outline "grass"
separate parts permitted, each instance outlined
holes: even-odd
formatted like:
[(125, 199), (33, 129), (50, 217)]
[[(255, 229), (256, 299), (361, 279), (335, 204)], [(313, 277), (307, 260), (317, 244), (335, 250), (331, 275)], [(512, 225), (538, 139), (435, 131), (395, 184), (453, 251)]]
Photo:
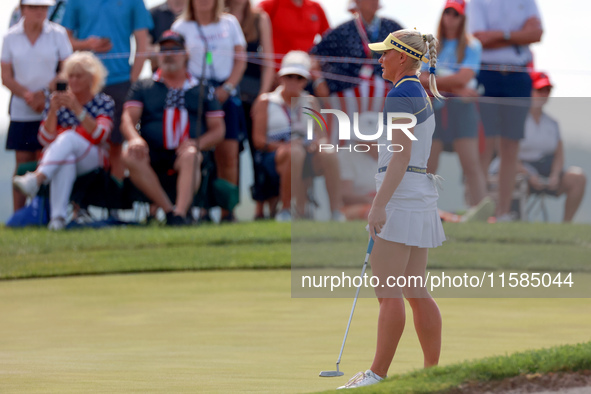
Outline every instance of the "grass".
[(490, 357), (479, 360), (474, 360), (426, 370), (421, 370), (402, 375), (392, 376), (381, 384), (356, 390), (356, 392), (369, 394), (374, 393), (408, 394), (415, 393), (440, 393), (458, 386), (463, 383), (478, 381), (492, 381), (531, 373), (572, 372), (591, 369), (591, 342), (572, 345), (566, 345), (543, 349), (520, 352), (505, 356)]
[[(358, 371), (367, 369), (371, 363), (376, 338), (377, 302), (373, 299), (359, 299), (340, 367), (346, 376), (329, 379), (317, 377), (321, 370), (334, 369), (351, 306), (351, 299), (295, 299), (290, 296), (290, 270), (228, 270), (121, 275), (86, 276), (0, 281), (0, 358), (0, 385), (2, 393), (74, 393), (97, 392), (121, 393), (220, 392), (292, 393), (315, 392), (337, 388)], [(441, 363), (444, 367), (469, 360), (564, 344), (588, 341), (591, 322), (591, 302), (587, 299), (439, 299), (444, 325)], [(393, 375), (420, 369), (423, 357), (412, 324), (412, 313), (408, 307), (406, 328), (390, 371)]]
[[(368, 237), (361, 222), (344, 224), (297, 222), (292, 226), (269, 222), (173, 229), (148, 227), (123, 228), (56, 233), (42, 229), (0, 230), (0, 316), (7, 317), (0, 326), (0, 386), (3, 392), (230, 392), (307, 392), (331, 389), (342, 384), (357, 371), (368, 369), (373, 355), (377, 309), (374, 299), (359, 299), (341, 366), (347, 372), (343, 378), (321, 379), (316, 376), (320, 370), (333, 369), (350, 308), (350, 299), (293, 299), (290, 293), (290, 267), (344, 265), (359, 268)], [(390, 370), (397, 377), (366, 392), (428, 393), (443, 390), (469, 380), (499, 379), (523, 373), (587, 369), (591, 358), (588, 329), (591, 324), (591, 302), (587, 299), (465, 299), (443, 298), (438, 300), (444, 321), (441, 367), (424, 371), (418, 342), (412, 330), (412, 313), (407, 309), (407, 327)], [(591, 251), (591, 226), (551, 224), (447, 224), (443, 225), (449, 242), (430, 252), (430, 268), (452, 270), (513, 269), (555, 271), (567, 269), (589, 276), (588, 256)], [(582, 344), (536, 351), (531, 350), (575, 343)], [(117, 275), (149, 272), (153, 275)]]
[[(0, 279), (9, 279), (94, 274), (225, 269), (274, 269), (294, 267), (358, 267), (365, 248), (367, 235), (362, 222), (342, 223), (297, 222), (292, 226), (280, 223), (269, 222), (265, 223), (244, 223), (228, 226), (206, 226), (177, 229), (146, 227), (119, 228), (58, 233), (52, 233), (42, 229), (12, 230), (0, 227)], [(445, 229), (448, 240), (444, 246), (431, 251), (429, 267), (435, 269), (507, 269), (557, 271), (591, 272), (587, 257), (591, 251), (591, 226), (581, 225), (512, 223), (508, 224), (457, 224), (445, 223)]]

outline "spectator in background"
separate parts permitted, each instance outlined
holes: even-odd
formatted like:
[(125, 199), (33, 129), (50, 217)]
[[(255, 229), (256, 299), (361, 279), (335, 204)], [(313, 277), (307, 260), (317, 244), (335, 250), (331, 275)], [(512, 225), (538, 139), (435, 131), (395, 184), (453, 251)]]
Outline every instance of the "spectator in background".
[[(437, 38), (439, 42), (438, 54), (437, 83), (438, 90), (448, 97), (457, 97), (446, 101), (438, 101), (434, 103), (435, 109), (436, 125), (427, 168), (428, 173), (437, 173), (440, 153), (445, 149), (452, 149), (458, 154), (466, 182), (470, 206), (476, 206), (487, 195), (486, 176), (479, 163), (478, 136), (478, 112), (475, 102), (466, 98), (478, 97), (476, 76), (480, 67), (481, 45), (477, 40), (467, 34), (465, 28), (466, 21), (465, 10), (466, 4), (464, 0), (447, 0), (439, 24)], [(424, 67), (420, 79), (424, 87), (428, 90), (428, 66)]]
[[(166, 31), (159, 40), (160, 50), (158, 58), (160, 68), (152, 78), (139, 81), (132, 86), (125, 104), (122, 119), (122, 131), (128, 142), (128, 147), (123, 156), (125, 163), (129, 170), (132, 182), (155, 204), (166, 212), (166, 225), (186, 225), (186, 216), (200, 185), (200, 167), (202, 160), (201, 151), (211, 149), (223, 140), (224, 133), (223, 114), (220, 103), (212, 97), (200, 97), (201, 91), (207, 93), (207, 89), (200, 89), (198, 80), (187, 72), (188, 55), (185, 51), (185, 41), (181, 35), (171, 31)], [(172, 171), (178, 173), (176, 200), (174, 206), (161, 184), (160, 177), (168, 175)], [(203, 106), (203, 117), (199, 119), (200, 112), (199, 107), (201, 102)], [(168, 122), (169, 118), (182, 120), (178, 122)], [(198, 128), (206, 131), (198, 136)], [(140, 124), (140, 133), (135, 129)]]
[[(274, 54), (270, 21), (267, 13), (259, 9), (252, 8), (249, 0), (226, 0), (225, 4), (228, 12), (235, 16), (241, 25), (246, 40), (247, 66), (243, 77), (239, 85), (240, 96), (246, 117), (246, 129), (251, 152), (254, 160), (254, 150), (252, 142), (252, 116), (251, 111), (253, 103), (258, 96), (271, 90), (274, 82)], [(255, 182), (253, 194), (253, 198), (256, 202), (255, 219), (264, 219), (264, 198), (260, 189), (265, 187), (257, 180), (261, 179), (257, 166), (254, 166), (254, 176)], [(275, 202), (269, 201), (271, 217), (275, 216)]]
[[(20, 7), (24, 17), (4, 35), (1, 58), (1, 72), (2, 82), (12, 93), (9, 112), (11, 120), (7, 136), (6, 149), (16, 151), (16, 167), (23, 163), (35, 161), (41, 148), (37, 138), (45, 101), (45, 89), (54, 88), (57, 72), (64, 60), (73, 52), (66, 31), (60, 26), (47, 20), (48, 6), (54, 5), (54, 0), (22, 0)], [(13, 206), (15, 211), (25, 206), (26, 197), (13, 188)]]
[[(167, 0), (163, 3), (154, 7), (149, 10), (153, 21), (153, 28), (149, 30), (150, 42), (153, 43), (159, 38), (160, 38), (165, 31), (170, 30), (173, 23), (182, 13), (186, 6), (187, 0)], [(152, 71), (155, 72), (158, 67), (158, 61), (157, 57), (151, 58)], [(152, 52), (157, 51), (157, 48), (153, 48)]]
[(69, 87), (67, 91), (55, 91), (46, 103), (43, 120), (39, 129), (39, 140), (46, 148), (36, 171), (13, 177), (13, 184), (28, 196), (35, 196), (41, 184), (50, 184), (50, 221), (48, 226), (49, 230), (62, 230), (66, 224), (67, 208), (72, 188), (77, 176), (108, 165), (108, 147), (106, 143), (113, 128), (113, 119), (114, 101), (107, 95), (100, 92), (104, 84), (107, 71), (97, 57), (89, 52), (77, 52), (69, 57), (64, 63), (64, 71)]
[[(481, 60), (482, 68), (477, 79), (484, 89), (484, 96), (498, 98), (499, 103), (481, 102), (480, 112), (486, 136), (486, 148), (481, 160), (483, 169), (487, 169), (497, 144), (500, 158), (499, 183), (499, 197), (496, 210), (497, 221), (510, 221), (515, 219), (510, 213), (511, 197), (515, 182), (519, 141), (524, 135), (524, 127), (529, 108), (529, 99), (532, 88), (531, 79), (526, 68), (533, 58), (528, 45), (540, 41), (543, 32), (539, 13), (535, 0), (472, 0), (468, 8), (468, 18), (469, 30), (481, 42), (483, 49)], [(513, 98), (511, 102), (520, 101), (517, 105), (506, 105), (503, 98)]]
[(319, 3), (311, 0), (264, 0), (258, 5), (270, 16), (273, 34), (273, 45), (276, 54), (283, 55), (293, 50), (300, 50), (308, 52), (314, 44), (315, 36), (324, 34), (330, 27), (324, 11)]
[[(376, 62), (377, 56), (368, 49), (367, 43), (377, 41), (392, 32), (402, 29), (402, 26), (393, 20), (377, 16), (376, 14), (380, 7), (379, 0), (354, 0), (355, 7), (349, 10), (355, 15), (353, 19), (338, 26), (324, 35), (321, 41), (310, 49), (310, 55), (367, 59), (367, 63), (349, 62), (324, 62), (320, 59), (321, 68), (323, 72), (345, 76), (359, 78), (360, 84), (352, 82), (330, 79), (326, 81), (322, 78), (315, 81), (315, 94), (319, 97), (326, 97), (331, 94), (342, 92), (357, 87), (356, 95), (366, 97), (388, 94), (385, 83), (381, 77), (382, 71), (380, 65)], [(383, 102), (375, 104), (378, 112), (383, 106)], [(368, 89), (372, 85), (372, 92)]]
[(295, 212), (298, 217), (303, 217), (307, 200), (307, 190), (304, 179), (317, 175), (324, 175), (332, 213), (330, 219), (340, 221), (345, 220), (341, 212), (340, 179), (337, 154), (325, 150), (318, 152), (318, 145), (326, 142), (326, 137), (318, 134), (318, 129), (313, 141), (306, 140), (307, 126), (304, 115), (304, 107), (318, 108), (318, 102), (304, 90), (310, 77), (311, 60), (304, 51), (292, 51), (284, 56), (281, 68), (278, 73), (280, 84), (275, 91), (261, 95), (253, 105), (253, 142), (256, 150), (255, 160), (260, 163), (269, 177), (273, 179), (280, 185), (281, 211), (274, 217), (278, 221), (291, 221), (291, 210), (292, 190), (296, 198)]
[[(314, 92), (317, 97), (325, 97), (332, 96), (330, 106), (347, 112), (352, 120), (352, 114), (356, 111), (360, 112), (360, 118), (374, 119), (374, 125), (377, 119), (377, 113), (381, 112), (384, 104), (384, 99), (392, 85), (383, 79), (381, 66), (376, 61), (378, 56), (370, 51), (366, 44), (381, 40), (392, 32), (403, 29), (398, 23), (390, 19), (380, 17), (376, 15), (379, 8), (379, 0), (354, 0), (354, 7), (349, 9), (355, 17), (350, 21), (346, 22), (325, 34), (320, 42), (311, 49), (310, 54), (318, 56), (343, 57), (350, 58), (365, 59), (365, 63), (357, 62), (325, 62), (319, 58), (320, 67), (323, 72), (356, 79), (355, 82), (329, 78), (317, 78), (314, 83)], [(347, 99), (345, 97), (367, 97), (367, 100)], [(332, 144), (337, 144), (337, 133), (333, 132)]]
[(581, 167), (570, 167), (564, 172), (564, 150), (558, 123), (551, 117), (542, 111), (547, 102), (553, 87), (546, 73), (536, 72), (532, 74), (533, 87), (532, 94), (532, 105), (525, 124), (525, 133), (524, 138), (520, 143), (518, 156), (520, 161), (518, 171), (527, 175), (531, 193), (544, 193), (557, 196), (566, 194), (563, 222), (571, 222), (582, 200), (585, 190), (586, 178)]
[[(226, 131), (225, 140), (216, 147), (214, 156), (217, 168), (217, 176), (233, 185), (238, 185), (238, 168), (239, 142), (245, 138), (244, 121), (244, 115), (237, 89), (246, 68), (246, 58), (245, 54), (246, 42), (239, 23), (233, 15), (223, 13), (224, 0), (189, 0), (185, 11), (179, 20), (173, 24), (172, 29), (184, 36), (189, 54), (189, 72), (199, 79), (206, 79), (215, 89), (215, 97), (224, 106)], [(235, 221), (233, 213), (222, 210), (222, 221)]]
[[(148, 31), (153, 25), (150, 14), (145, 7), (143, 0), (109, 0), (99, 1), (77, 0), (68, 0), (62, 24), (68, 31), (73, 49), (78, 50), (92, 51), (98, 54), (108, 71), (108, 75), (104, 92), (115, 100), (114, 126), (110, 141), (111, 154), (112, 174), (118, 178), (123, 178), (124, 169), (121, 159), (121, 148), (123, 140), (120, 130), (120, 120), (123, 104), (131, 83), (137, 80), (143, 67), (148, 45)], [(136, 47), (133, 66), (130, 66), (130, 38), (132, 34), (135, 39)]]
[[(61, 24), (62, 19), (65, 11), (67, 0), (58, 0), (52, 2), (48, 9), (47, 18), (50, 21), (59, 24)], [(14, 26), (21, 18), (23, 16), (19, 5), (13, 11), (10, 18), (9, 27)]]

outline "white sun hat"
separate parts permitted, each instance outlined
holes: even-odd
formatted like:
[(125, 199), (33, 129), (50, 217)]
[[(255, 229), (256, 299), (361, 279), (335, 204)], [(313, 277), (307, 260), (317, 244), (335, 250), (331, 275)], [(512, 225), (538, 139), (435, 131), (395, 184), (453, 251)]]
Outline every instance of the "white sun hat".
[(282, 61), (278, 76), (293, 75), (299, 75), (307, 79), (310, 79), (310, 75), (311, 61), (309, 56), (306, 52), (302, 51), (291, 51), (285, 55)]

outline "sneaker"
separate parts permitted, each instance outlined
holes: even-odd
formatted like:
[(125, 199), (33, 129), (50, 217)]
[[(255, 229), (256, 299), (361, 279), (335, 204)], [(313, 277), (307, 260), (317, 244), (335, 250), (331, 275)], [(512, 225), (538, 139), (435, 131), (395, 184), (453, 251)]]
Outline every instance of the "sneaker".
[(275, 220), (278, 222), (290, 222), (292, 218), (291, 216), (291, 212), (290, 211), (286, 209), (282, 209), (275, 217)]
[(496, 208), (496, 203), (490, 197), (486, 196), (482, 200), (478, 205), (469, 209), (463, 216), (461, 221), (464, 222), (477, 222), (475, 221), (486, 222), (489, 217), (493, 216)]
[(40, 185), (37, 183), (37, 179), (36, 174), (32, 172), (29, 172), (22, 176), (13, 176), (13, 185), (18, 189), (25, 195), (30, 197), (34, 197), (38, 193)]
[(345, 216), (342, 212), (338, 210), (334, 210), (331, 214), (331, 221), (340, 222), (344, 222), (346, 221), (346, 217)]
[(65, 224), (66, 226), (65, 219), (63, 218), (53, 218), (55, 219), (51, 219), (48, 225), (48, 229), (51, 231), (60, 231), (65, 229)]
[(510, 222), (514, 222), (517, 220), (517, 216), (514, 212), (510, 212), (496, 217), (496, 223), (497, 223), (506, 222), (504, 223)]
[(378, 383), (384, 379), (374, 373), (370, 369), (365, 372), (359, 372), (354, 376), (343, 386), (338, 387), (337, 389), (347, 389), (354, 388), (371, 385)]
[(174, 214), (173, 212), (170, 212), (166, 214), (166, 225), (169, 226), (182, 226), (187, 225), (187, 221), (186, 218), (179, 215)]

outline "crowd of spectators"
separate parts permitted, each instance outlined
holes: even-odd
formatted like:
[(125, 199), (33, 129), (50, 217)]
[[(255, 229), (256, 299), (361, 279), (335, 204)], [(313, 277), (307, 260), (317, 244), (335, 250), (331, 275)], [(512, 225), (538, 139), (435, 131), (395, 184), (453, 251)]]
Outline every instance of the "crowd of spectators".
[[(15, 212), (45, 184), (50, 184), (51, 229), (65, 228), (70, 191), (77, 176), (101, 167), (120, 180), (127, 176), (151, 203), (151, 214), (162, 208), (170, 226), (210, 220), (209, 207), (222, 206), (222, 221), (233, 222), (240, 178), (239, 155), (248, 142), (253, 161), (254, 182), (251, 195), (256, 202), (255, 219), (273, 218), (280, 221), (311, 217), (309, 208), (314, 202), (308, 191), (315, 177), (324, 176), (332, 220), (365, 219), (374, 194), (375, 151), (359, 152), (317, 149), (320, 144), (348, 145), (356, 141), (338, 141), (336, 122), (314, 128), (314, 137), (305, 139), (308, 122), (304, 112), (328, 108), (359, 113), (359, 122), (372, 128), (392, 85), (383, 79), (380, 65), (366, 43), (379, 41), (402, 26), (393, 19), (377, 15), (380, 0), (351, 0), (348, 5), (352, 19), (332, 29), (321, 5), (313, 0), (262, 0), (255, 8), (249, 0), (167, 0), (149, 11), (142, 0), (92, 2), (84, 0), (22, 0), (11, 17), (11, 27), (3, 38), (1, 61), (3, 83), (12, 93), (6, 149), (16, 151), (15, 175), (20, 165), (38, 161), (36, 170), (14, 178), (13, 204)], [(437, 29), (438, 49), (437, 85), (447, 100), (433, 100), (437, 127), (432, 142), (428, 171), (436, 174), (441, 151), (457, 152), (465, 178), (467, 206), (478, 207), (487, 199), (487, 175), (494, 156), (499, 180), (495, 215), (497, 221), (512, 221), (511, 198), (517, 173), (527, 177), (533, 193), (567, 194), (564, 221), (572, 220), (584, 194), (585, 176), (578, 167), (563, 171), (564, 155), (557, 124), (534, 99), (547, 99), (552, 86), (545, 74), (533, 73), (533, 57), (528, 45), (542, 40), (543, 28), (535, 0), (442, 0), (443, 9)], [(138, 80), (146, 59), (151, 61), (152, 78)], [(205, 203), (196, 201), (195, 195), (214, 195)], [(200, 213), (192, 218), (190, 207), (201, 206)], [(428, 91), (428, 72), (419, 77)], [(164, 186), (172, 175), (174, 187)]]

